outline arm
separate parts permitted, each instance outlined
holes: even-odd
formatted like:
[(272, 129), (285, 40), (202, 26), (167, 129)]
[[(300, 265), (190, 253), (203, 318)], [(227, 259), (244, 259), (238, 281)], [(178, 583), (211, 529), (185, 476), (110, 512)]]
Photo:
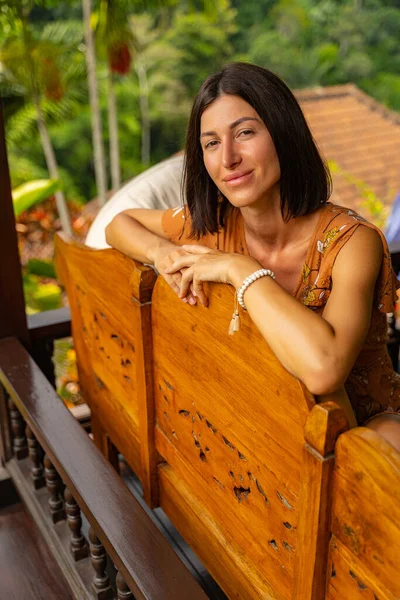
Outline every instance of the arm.
[[(344, 384), (354, 364), (363, 344), (369, 328), (375, 284), (380, 269), (382, 257), (382, 245), (379, 235), (373, 230), (360, 226), (338, 255), (332, 273), (332, 290), (323, 314), (323, 318), (310, 310), (284, 290), (271, 278), (265, 277), (252, 284), (245, 293), (245, 303), (251, 317), (274, 352), (287, 370), (300, 379), (313, 394), (322, 395), (334, 392)], [(237, 289), (245, 277), (251, 273), (251, 269), (242, 262), (232, 269), (232, 283)]]
[[(286, 369), (301, 380), (312, 393), (319, 396), (336, 392), (345, 382), (357, 358), (369, 329), (375, 284), (382, 262), (382, 244), (378, 233), (366, 227), (359, 227), (337, 256), (332, 275), (332, 290), (322, 317), (312, 311), (288, 293), (273, 278), (263, 277), (249, 286), (244, 297), (247, 309), (252, 319), (271, 348)], [(201, 291), (201, 282), (210, 281), (229, 283), (238, 289), (245, 278), (261, 267), (260, 263), (251, 257), (209, 250), (203, 246), (191, 247), (192, 256), (179, 258), (166, 272), (173, 273), (177, 269), (186, 268), (182, 278), (180, 293), (185, 294), (189, 283), (193, 282), (193, 287), (203, 304), (207, 306), (207, 299)]]
[(176, 246), (166, 238), (162, 228), (162, 222), (163, 210), (131, 209), (118, 213), (106, 228), (106, 239), (107, 243), (128, 256), (142, 262), (155, 264), (157, 252), (163, 249), (174, 249)]
[[(165, 211), (161, 210), (141, 209), (129, 209), (116, 215), (106, 229), (106, 240), (108, 244), (126, 255), (136, 260), (154, 265), (174, 291), (178, 294), (182, 275), (181, 271), (170, 275), (165, 275), (165, 269), (172, 264), (174, 260), (186, 254), (182, 249), (167, 239), (162, 227), (162, 217)], [(182, 298), (183, 302), (188, 302), (193, 305), (197, 302), (189, 290)]]

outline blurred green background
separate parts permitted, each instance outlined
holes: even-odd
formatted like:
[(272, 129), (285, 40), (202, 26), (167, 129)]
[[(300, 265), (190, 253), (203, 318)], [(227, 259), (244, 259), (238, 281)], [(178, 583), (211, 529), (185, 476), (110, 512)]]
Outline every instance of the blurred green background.
[[(248, 60), (277, 72), (293, 88), (352, 82), (392, 109), (400, 110), (400, 0), (209, 0), (199, 1), (177, 0), (157, 1), (102, 0), (93, 2), (90, 22), (95, 39), (97, 66), (96, 72), (105, 152), (107, 188), (113, 187), (110, 175), (109, 128), (109, 99), (111, 82), (115, 99), (119, 145), (120, 179), (124, 181), (182, 148), (190, 104), (199, 86), (206, 76), (231, 60)], [(37, 107), (39, 107), (55, 152), (66, 201), (83, 203), (98, 195), (95, 182), (91, 132), (91, 115), (86, 72), (86, 47), (81, 1), (60, 2), (53, 0), (0, 0), (0, 91), (4, 101), (10, 166), (13, 186), (49, 176), (37, 121)]]

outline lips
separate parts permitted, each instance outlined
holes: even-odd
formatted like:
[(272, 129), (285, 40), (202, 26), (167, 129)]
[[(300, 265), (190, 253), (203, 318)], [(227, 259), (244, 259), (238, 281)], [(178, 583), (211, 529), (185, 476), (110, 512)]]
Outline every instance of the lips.
[(247, 182), (247, 181), (250, 177), (254, 171), (250, 171), (233, 173), (228, 176), (223, 180), (226, 184), (231, 185), (238, 185), (241, 183)]

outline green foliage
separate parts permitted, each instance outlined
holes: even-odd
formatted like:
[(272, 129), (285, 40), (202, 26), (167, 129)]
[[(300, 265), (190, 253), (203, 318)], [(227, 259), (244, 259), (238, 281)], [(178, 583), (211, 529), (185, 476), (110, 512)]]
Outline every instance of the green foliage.
[[(352, 82), (391, 108), (400, 111), (400, 0), (390, 0), (269, 0), (93, 0), (97, 23), (98, 77), (105, 144), (108, 144), (107, 117), (107, 46), (122, 37), (128, 41), (133, 60), (130, 72), (124, 76), (115, 75), (122, 176), (123, 181), (141, 172), (141, 128), (140, 97), (137, 70), (139, 63), (145, 70), (148, 84), (151, 130), (151, 163), (156, 162), (182, 148), (191, 102), (204, 78), (230, 60), (249, 60), (273, 70), (282, 76), (289, 85), (296, 88)], [(96, 195), (93, 168), (93, 156), (81, 16), (81, 0), (0, 0), (0, 45), (7, 54), (0, 70), (0, 92), (5, 99), (6, 128), (13, 185), (47, 176), (36, 124), (36, 115), (31, 96), (34, 91), (40, 91), (42, 108), (56, 152), (64, 192), (69, 199), (88, 200)], [(57, 65), (63, 97), (56, 101), (45, 94), (50, 79), (37, 80), (48, 58)], [(21, 45), (22, 34), (25, 30), (25, 46)]]
[(233, 48), (230, 42), (230, 38), (236, 31), (235, 20), (235, 11), (227, 6), (225, 10), (215, 19), (208, 18), (205, 14), (195, 13), (177, 15), (173, 25), (164, 38), (164, 42), (176, 50), (178, 61), (170, 63), (170, 73), (175, 73), (186, 91), (189, 98), (193, 98), (205, 78), (211, 73), (219, 69), (232, 58)]
[(360, 179), (356, 178), (350, 173), (341, 168), (335, 161), (329, 161), (329, 167), (332, 174), (336, 173), (339, 174), (356, 188), (358, 198), (357, 198), (359, 206), (366, 210), (368, 213), (368, 219), (377, 226), (383, 230), (387, 220), (389, 211), (388, 206), (384, 204), (383, 199), (379, 198), (366, 182)]
[(61, 288), (55, 283), (42, 283), (40, 277), (25, 273), (23, 276), (23, 282), (26, 308), (27, 314), (32, 314), (36, 312), (41, 312), (47, 310), (53, 310), (62, 306), (62, 295)]
[(13, 189), (12, 193), (14, 210), (15, 216), (18, 217), (23, 212), (35, 205), (45, 200), (55, 193), (54, 192), (60, 189), (60, 182), (55, 180), (44, 180), (38, 180), (27, 182)]
[(25, 272), (30, 275), (35, 275), (41, 277), (55, 279), (57, 278), (54, 263), (49, 260), (44, 260), (33, 258), (27, 261), (25, 268)]
[[(396, 77), (400, 68), (400, 54), (398, 42), (398, 32), (400, 28), (400, 7), (387, 7), (378, 1), (361, 4), (347, 0), (339, 1), (325, 0), (315, 3), (310, 0), (280, 0), (275, 2), (262, 22), (253, 26), (248, 41), (247, 53), (250, 60), (278, 72), (292, 87), (306, 87), (314, 85), (330, 85), (351, 82), (356, 83), (374, 95), (374, 85), (382, 73)], [(375, 97), (394, 108), (398, 106), (398, 97), (394, 80), (385, 78), (385, 83), (381, 80)]]
[(388, 104), (392, 108), (400, 112), (400, 76), (392, 73), (388, 73), (380, 72), (373, 78), (369, 80), (362, 80), (359, 85), (368, 93), (372, 95), (377, 99), (384, 103)]

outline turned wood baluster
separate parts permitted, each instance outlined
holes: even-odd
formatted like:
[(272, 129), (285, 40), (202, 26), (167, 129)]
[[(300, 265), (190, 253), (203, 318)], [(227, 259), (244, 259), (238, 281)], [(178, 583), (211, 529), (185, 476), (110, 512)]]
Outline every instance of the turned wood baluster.
[(29, 455), (32, 464), (31, 471), (31, 476), (33, 483), (34, 487), (36, 490), (44, 487), (45, 483), (44, 469), (41, 460), (42, 453), (40, 445), (37, 440), (35, 436), (29, 426), (27, 425), (25, 430), (28, 443)]
[(118, 570), (116, 577), (117, 596), (117, 600), (134, 600), (134, 596), (133, 595), (122, 576), (120, 572)]
[(64, 489), (65, 508), (67, 516), (67, 521), (72, 534), (70, 547), (72, 555), (75, 561), (78, 561), (88, 556), (88, 548), (87, 543), (81, 531), (82, 524), (81, 511), (73, 496), (67, 487)]
[(91, 560), (95, 573), (92, 584), (92, 587), (95, 593), (96, 600), (113, 600), (114, 597), (114, 593), (111, 587), (109, 578), (106, 572), (107, 555), (103, 546), (91, 526), (89, 530), (90, 550), (90, 554)]
[(16, 407), (11, 399), (9, 399), (8, 402), (9, 411), (11, 427), (13, 435), (13, 452), (15, 457), (19, 460), (28, 457), (28, 450), (27, 441), (25, 435), (25, 423), (20, 413)]
[(49, 503), (50, 511), (53, 522), (54, 524), (66, 518), (66, 516), (63, 499), (61, 495), (62, 481), (59, 475), (47, 455), (45, 455), (44, 460), (46, 485), (50, 495), (48, 503)]

